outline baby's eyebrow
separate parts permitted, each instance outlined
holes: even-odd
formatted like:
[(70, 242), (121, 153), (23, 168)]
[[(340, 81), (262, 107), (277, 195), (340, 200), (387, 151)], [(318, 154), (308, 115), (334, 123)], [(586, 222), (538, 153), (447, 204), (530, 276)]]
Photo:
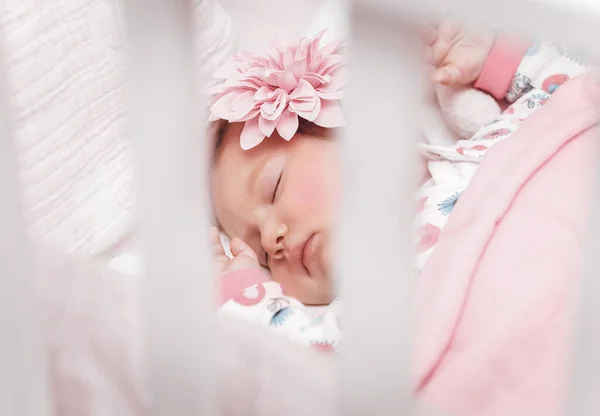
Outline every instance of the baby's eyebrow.
[(251, 173), (246, 184), (246, 193), (249, 195), (253, 195), (255, 191), (255, 186), (257, 181), (260, 174), (264, 169), (265, 166), (269, 159), (270, 158), (263, 158), (263, 160), (259, 162), (255, 168)]

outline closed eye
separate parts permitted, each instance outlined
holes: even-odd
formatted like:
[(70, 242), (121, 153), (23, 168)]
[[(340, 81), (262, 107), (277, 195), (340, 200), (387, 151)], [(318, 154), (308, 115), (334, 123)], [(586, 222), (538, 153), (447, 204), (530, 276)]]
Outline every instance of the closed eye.
[(281, 172), (274, 188), (273, 192), (272, 199), (271, 203), (274, 203), (276, 198), (279, 187), (283, 174), (283, 172)]

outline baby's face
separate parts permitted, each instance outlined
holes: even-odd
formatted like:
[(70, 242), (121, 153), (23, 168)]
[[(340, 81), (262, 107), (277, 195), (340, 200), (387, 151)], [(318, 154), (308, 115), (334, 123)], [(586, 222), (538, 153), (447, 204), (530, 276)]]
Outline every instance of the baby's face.
[(331, 226), (339, 195), (338, 153), (335, 141), (297, 134), (289, 143), (274, 134), (258, 146), (248, 151), (241, 150), (239, 139), (243, 124), (229, 125), (212, 177), (211, 187), (215, 213), (223, 231), (232, 237), (240, 237), (256, 252), (261, 263), (270, 268), (273, 278), (282, 285), (286, 293), (306, 304), (326, 304), (332, 300), (333, 292), (331, 277)]

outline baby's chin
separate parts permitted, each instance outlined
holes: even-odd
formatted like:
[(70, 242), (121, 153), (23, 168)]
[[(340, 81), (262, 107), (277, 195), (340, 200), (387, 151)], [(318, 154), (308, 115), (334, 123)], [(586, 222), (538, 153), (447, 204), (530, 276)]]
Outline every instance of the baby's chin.
[(319, 276), (317, 279), (304, 273), (302, 274), (289, 275), (288, 273), (279, 273), (272, 271), (273, 280), (281, 284), (285, 295), (292, 297), (306, 305), (326, 305), (332, 302), (335, 298), (333, 290), (332, 280), (327, 276)]
[(307, 305), (319, 306), (320, 305), (328, 305), (333, 301), (335, 297), (331, 289), (331, 285), (323, 286), (307, 291), (304, 293), (299, 293), (297, 297), (292, 294), (288, 294), (293, 297), (294, 297), (304, 304)]

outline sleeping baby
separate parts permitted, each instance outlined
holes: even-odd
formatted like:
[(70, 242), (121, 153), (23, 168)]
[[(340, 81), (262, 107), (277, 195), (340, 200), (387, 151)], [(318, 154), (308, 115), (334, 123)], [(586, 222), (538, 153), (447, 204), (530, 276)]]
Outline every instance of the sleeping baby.
[[(300, 342), (337, 353), (340, 347), (339, 311), (331, 275), (332, 253), (332, 227), (339, 202), (340, 179), (336, 130), (345, 124), (340, 104), (348, 79), (344, 44), (338, 43), (322, 44), (322, 33), (314, 38), (306, 38), (295, 44), (274, 48), (262, 54), (239, 53), (217, 72), (211, 114), (214, 130), (214, 153), (211, 181), (212, 204), (218, 229), (213, 229), (213, 245), (219, 271), (219, 304), (222, 312), (269, 326)], [(487, 30), (476, 30), (452, 23), (444, 23), (424, 30), (423, 37), (429, 61), (434, 67), (433, 81), (443, 85), (475, 87), (508, 104), (505, 110), (473, 136), (446, 146), (424, 142), (419, 145), (428, 163), (429, 178), (418, 191), (417, 200), (415, 263), (418, 271), (423, 269), (448, 219), (489, 148), (511, 136), (528, 116), (539, 110), (561, 84), (587, 70), (587, 62), (578, 56), (570, 55), (559, 44), (513, 41)], [(232, 259), (226, 255), (219, 237), (221, 231), (231, 237)], [(304, 305), (330, 305), (317, 313)], [(263, 272), (268, 267), (272, 278)]]

